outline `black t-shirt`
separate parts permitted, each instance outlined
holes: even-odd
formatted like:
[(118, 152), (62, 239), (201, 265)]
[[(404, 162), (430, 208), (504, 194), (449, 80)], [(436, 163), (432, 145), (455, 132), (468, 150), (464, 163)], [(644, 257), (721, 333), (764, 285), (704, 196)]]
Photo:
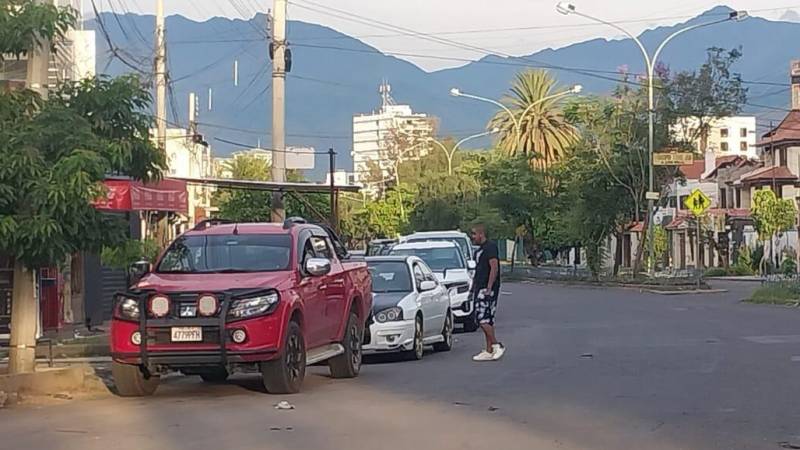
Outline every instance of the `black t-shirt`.
[(487, 287), (489, 279), (490, 269), (489, 261), (492, 259), (498, 260), (498, 271), (495, 282), (492, 287), (494, 292), (498, 292), (500, 287), (500, 273), (498, 249), (497, 245), (491, 241), (486, 241), (476, 252), (475, 257), (477, 264), (473, 284), (473, 290), (476, 292)]

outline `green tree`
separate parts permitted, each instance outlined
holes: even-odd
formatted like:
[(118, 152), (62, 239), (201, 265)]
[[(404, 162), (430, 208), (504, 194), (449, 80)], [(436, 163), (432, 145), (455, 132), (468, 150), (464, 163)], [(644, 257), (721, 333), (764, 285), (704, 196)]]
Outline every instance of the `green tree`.
[[(751, 211), (755, 227), (760, 240), (766, 243), (768, 240), (770, 244), (770, 255), (774, 254), (774, 243), (775, 237), (791, 229), (795, 224), (795, 220), (797, 213), (793, 199), (784, 199), (778, 198), (772, 190), (766, 189), (759, 189), (753, 196), (753, 204)], [(761, 273), (764, 274), (768, 254), (764, 251), (761, 259), (760, 266)]]
[(0, 0), (0, 62), (7, 55), (18, 57), (27, 53), (55, 38), (63, 36), (70, 27), (74, 24), (76, 16), (75, 11), (70, 8), (60, 8), (48, 3), (39, 3), (29, 0)]
[(511, 93), (501, 100), (514, 114), (520, 125), (519, 136), (516, 135), (515, 123), (505, 110), (498, 111), (488, 124), (488, 129), (499, 128), (502, 132), (498, 145), (509, 156), (526, 155), (536, 169), (546, 169), (565, 157), (568, 151), (578, 139), (578, 131), (564, 117), (561, 106), (562, 98), (544, 99), (558, 92), (556, 81), (546, 70), (528, 70), (518, 74), (511, 88)]
[[(35, 323), (35, 309), (28, 307), (32, 301), (33, 269), (60, 264), (67, 256), (80, 251), (100, 252), (104, 246), (115, 246), (125, 239), (126, 224), (120, 219), (98, 212), (91, 203), (104, 194), (102, 182), (109, 172), (145, 181), (159, 178), (166, 164), (163, 154), (156, 149), (149, 139), (150, 119), (144, 112), (149, 105), (150, 96), (135, 76), (114, 79), (94, 79), (64, 85), (45, 100), (29, 90), (0, 93), (0, 224), (0, 252), (11, 255), (15, 262), (15, 286), (12, 323), (12, 344), (33, 345), (33, 329), (19, 323)], [(22, 350), (12, 357), (12, 370), (32, 371), (34, 361)]]

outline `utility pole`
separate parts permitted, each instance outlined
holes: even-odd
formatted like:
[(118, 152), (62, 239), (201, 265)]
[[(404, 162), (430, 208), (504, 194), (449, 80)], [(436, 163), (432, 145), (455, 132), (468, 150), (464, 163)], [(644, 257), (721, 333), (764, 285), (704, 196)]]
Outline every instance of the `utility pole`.
[[(11, 322), (11, 333), (9, 345), (9, 372), (13, 374), (31, 372), (35, 371), (35, 354), (38, 317), (38, 309), (35, 296), (35, 270), (24, 266), (19, 260), (14, 262)], [(47, 95), (50, 53), (50, 41), (42, 41), (28, 52), (26, 83), (27, 88), (40, 94), (44, 99)]]
[[(272, 182), (284, 182), (286, 178), (285, 151), (285, 90), (286, 68), (286, 22), (287, 0), (274, 0), (272, 33), (272, 52), (273, 60), (272, 83)], [(272, 222), (282, 222), (285, 218), (285, 213), (282, 193), (277, 191), (272, 193)]]
[(167, 113), (166, 100), (167, 81), (166, 80), (166, 53), (165, 30), (164, 7), (164, 0), (157, 0), (155, 36), (155, 73), (156, 97), (157, 145), (162, 152), (166, 152)]
[(337, 194), (335, 188), (335, 172), (336, 174), (335, 157), (336, 154), (333, 148), (330, 148), (328, 152), (329, 157), (330, 195), (330, 215), (331, 225), (334, 230), (338, 232), (338, 215)]

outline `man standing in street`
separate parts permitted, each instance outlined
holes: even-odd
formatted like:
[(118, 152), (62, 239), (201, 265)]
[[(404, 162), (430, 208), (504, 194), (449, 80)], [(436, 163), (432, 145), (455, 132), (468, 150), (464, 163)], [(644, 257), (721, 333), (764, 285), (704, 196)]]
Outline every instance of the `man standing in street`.
[(501, 283), (498, 250), (497, 244), (488, 240), (485, 224), (476, 224), (471, 231), (471, 238), (474, 244), (480, 246), (475, 256), (477, 263), (471, 293), (476, 313), (476, 319), (485, 335), (486, 341), (486, 349), (473, 357), (473, 361), (495, 361), (501, 359), (506, 349), (496, 338), (494, 328), (494, 320)]

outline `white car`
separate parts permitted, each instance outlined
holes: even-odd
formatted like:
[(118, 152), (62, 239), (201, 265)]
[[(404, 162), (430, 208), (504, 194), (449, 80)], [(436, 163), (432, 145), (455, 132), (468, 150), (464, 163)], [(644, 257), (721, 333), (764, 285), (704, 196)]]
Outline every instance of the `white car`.
[(400, 238), (398, 242), (403, 243), (429, 242), (440, 241), (450, 241), (456, 243), (463, 253), (464, 257), (467, 261), (474, 261), (475, 249), (474, 249), (470, 238), (467, 234), (460, 231), (428, 231), (424, 232), (417, 232)]
[(372, 278), (373, 296), (373, 315), (367, 326), (363, 348), (365, 354), (392, 352), (403, 352), (407, 358), (419, 360), (423, 357), (423, 346), (432, 344), (435, 351), (450, 351), (453, 344), (453, 317), (450, 307), (449, 293), (421, 258), (413, 256), (377, 256), (365, 258)]
[(471, 332), (477, 330), (478, 326), (472, 300), (470, 294), (472, 282), (472, 277), (468, 271), (474, 268), (474, 264), (466, 261), (460, 248), (453, 241), (424, 241), (426, 242), (401, 243), (392, 248), (389, 255), (412, 255), (421, 258), (436, 275), (437, 280), (443, 284), (450, 293), (450, 307), (457, 323), (463, 324), (464, 331)]

